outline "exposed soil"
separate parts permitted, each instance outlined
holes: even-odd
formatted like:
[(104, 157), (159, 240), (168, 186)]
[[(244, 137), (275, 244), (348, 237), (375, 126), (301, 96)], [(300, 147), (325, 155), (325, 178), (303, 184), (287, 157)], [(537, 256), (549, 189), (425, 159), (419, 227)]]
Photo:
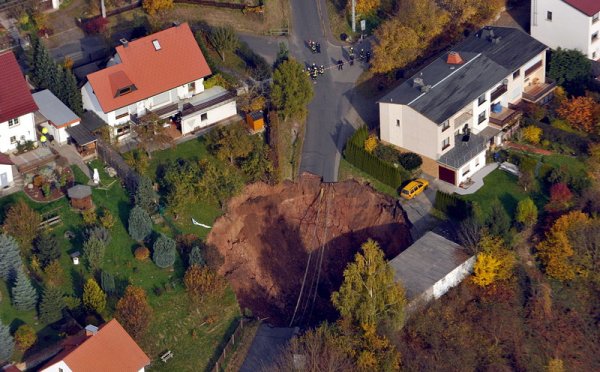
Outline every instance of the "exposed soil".
[[(288, 326), (294, 317), (294, 325), (312, 324), (327, 319), (334, 319), (337, 315), (330, 302), (330, 294), (339, 288), (346, 264), (351, 261), (363, 242), (371, 237), (379, 242), (388, 259), (394, 257), (412, 242), (409, 223), (403, 210), (397, 200), (377, 192), (371, 187), (352, 180), (334, 184), (322, 184), (319, 177), (304, 174), (297, 183), (288, 182), (275, 186), (259, 183), (247, 186), (242, 195), (231, 200), (228, 206), (228, 212), (216, 221), (207, 239), (208, 243), (216, 247), (224, 259), (219, 271), (227, 277), (235, 291), (241, 307), (251, 309), (256, 316), (267, 318), (269, 323), (280, 326)], [(298, 299), (302, 289), (303, 295)]]

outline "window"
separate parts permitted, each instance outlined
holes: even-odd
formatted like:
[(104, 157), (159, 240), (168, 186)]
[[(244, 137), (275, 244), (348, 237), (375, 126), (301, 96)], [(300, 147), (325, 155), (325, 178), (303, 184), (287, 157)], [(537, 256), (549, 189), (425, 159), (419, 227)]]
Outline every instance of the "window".
[(543, 65), (543, 61), (541, 60), (540, 60), (532, 66), (528, 68), (525, 72), (525, 77), (529, 76), (531, 74), (537, 70)]
[(192, 93), (195, 92), (196, 87), (195, 82), (192, 82), (188, 84), (188, 92)]
[(153, 40), (152, 43), (156, 51), (161, 50), (161, 46), (158, 40)]
[(117, 96), (122, 96), (127, 94), (131, 92), (132, 91), (132, 87), (130, 86), (127, 87), (118, 89), (117, 94)]
[(207, 113), (202, 113), (200, 118), (202, 122), (203, 121), (206, 121), (207, 119)]
[(399, 127), (400, 127), (400, 121), (398, 118), (396, 121), (396, 126)]
[(547, 11), (547, 13), (546, 20), (551, 21), (552, 21), (552, 19), (553, 15), (551, 11)]
[(450, 128), (450, 125), (449, 120), (447, 120), (443, 122), (442, 127), (442, 132), (443, 132)]
[(13, 144), (17, 142), (16, 137), (17, 136), (11, 136), (10, 139), (10, 143)]
[(467, 166), (463, 172), (462, 174), (463, 176), (467, 175), (470, 171), (470, 166)]
[(15, 119), (10, 119), (8, 122), (8, 126), (11, 127), (19, 125), (19, 119), (17, 118), (13, 118)]
[(121, 114), (117, 115), (116, 115), (115, 119), (117, 120), (125, 117), (129, 115), (129, 114), (127, 111)]
[(517, 70), (514, 72), (513, 73), (512, 78), (513, 76), (513, 80), (519, 77), (520, 75), (520, 70), (521, 69)]
[(475, 167), (478, 167), (480, 164), (480, 159), (478, 158), (477, 157)]
[(485, 94), (484, 94), (482, 95), (478, 98), (478, 105), (480, 106), (487, 101), (486, 100)]
[(442, 141), (442, 151), (449, 147), (450, 145), (450, 137), (448, 137)]
[(597, 12), (594, 16), (593, 14), (592, 20), (592, 23), (595, 23), (599, 21), (600, 19), (600, 12), (598, 14)]
[(484, 121), (485, 121), (487, 117), (486, 116), (486, 111), (484, 111), (480, 114), (479, 115), (478, 120), (478, 124), (480, 124)]
[(592, 34), (591, 38), (591, 42), (594, 42), (598, 40), (599, 33), (597, 30), (596, 32)]

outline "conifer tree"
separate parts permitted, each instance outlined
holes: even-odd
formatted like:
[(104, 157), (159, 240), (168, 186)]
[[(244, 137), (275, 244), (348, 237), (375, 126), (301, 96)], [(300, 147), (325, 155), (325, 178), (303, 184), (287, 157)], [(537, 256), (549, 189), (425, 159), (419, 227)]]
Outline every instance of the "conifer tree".
[(14, 340), (10, 333), (10, 329), (8, 325), (4, 325), (0, 320), (0, 363), (4, 361), (8, 361), (12, 355), (14, 350), (15, 344)]
[(145, 210), (149, 214), (153, 214), (156, 210), (156, 194), (154, 190), (152, 185), (152, 181), (147, 177), (140, 177), (134, 196), (134, 201), (135, 205), (140, 207)]
[(64, 103), (68, 106), (66, 99), (65, 72), (63, 66), (59, 65), (53, 61), (53, 72), (50, 77), (49, 88), (52, 92), (60, 101)]
[(64, 84), (65, 98), (64, 103), (76, 114), (80, 116), (83, 114), (83, 110), (81, 92), (78, 87), (76, 78), (72, 71), (68, 69), (64, 71), (64, 77), (65, 86)]
[(61, 251), (58, 240), (56, 236), (45, 231), (44, 231), (35, 239), (34, 244), (38, 259), (44, 267), (45, 267), (53, 261), (59, 259), (61, 255)]
[(47, 287), (44, 291), (40, 305), (39, 310), (40, 319), (43, 323), (50, 324), (62, 319), (62, 311), (65, 306), (62, 289), (61, 291), (59, 288), (51, 287)]
[(172, 266), (175, 261), (176, 255), (176, 242), (170, 238), (162, 234), (156, 241), (153, 247), (153, 260), (158, 267), (162, 268), (166, 268)]
[(23, 270), (18, 270), (16, 280), (14, 285), (12, 289), (12, 298), (14, 306), (18, 310), (24, 311), (31, 310), (35, 309), (37, 303), (38, 297), (37, 291), (35, 289), (32, 285), (30, 280), (26, 274)]
[(83, 303), (85, 307), (89, 310), (93, 311), (100, 312), (105, 308), (106, 304), (106, 295), (98, 285), (94, 279), (91, 278), (87, 280), (84, 286), (83, 293)]
[(142, 241), (149, 235), (152, 230), (152, 221), (150, 217), (146, 211), (139, 206), (136, 205), (131, 211), (128, 221), (128, 230), (130, 235), (133, 239), (138, 241)]
[(8, 281), (12, 279), (22, 267), (22, 262), (18, 245), (15, 239), (9, 235), (3, 234), (0, 237), (0, 278)]
[(115, 283), (114, 276), (106, 271), (102, 271), (101, 276), (101, 286), (104, 291), (108, 294), (113, 294), (115, 291)]
[(206, 264), (199, 247), (198, 246), (194, 246), (191, 250), (189, 254), (188, 262), (188, 266), (198, 265), (199, 266), (203, 266)]

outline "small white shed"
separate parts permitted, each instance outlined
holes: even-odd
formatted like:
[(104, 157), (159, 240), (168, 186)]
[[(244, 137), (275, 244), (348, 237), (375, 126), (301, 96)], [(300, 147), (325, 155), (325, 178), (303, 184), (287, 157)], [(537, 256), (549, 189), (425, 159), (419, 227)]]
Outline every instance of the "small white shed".
[(13, 172), (16, 171), (16, 167), (14, 167), (14, 164), (10, 158), (7, 154), (0, 153), (0, 188), (7, 188), (13, 185)]
[(33, 94), (33, 97), (39, 109), (36, 118), (36, 123), (47, 129), (49, 133), (58, 143), (62, 144), (67, 142), (69, 135), (66, 131), (66, 128), (77, 125), (81, 122), (81, 119), (72, 111), (50, 91), (46, 89)]
[(470, 256), (463, 247), (441, 236), (430, 231), (393, 259), (388, 263), (395, 270), (395, 280), (401, 282), (406, 291), (407, 300), (411, 303), (431, 300), (439, 298), (451, 288), (457, 285), (467, 276), (471, 273), (475, 260), (475, 256)]

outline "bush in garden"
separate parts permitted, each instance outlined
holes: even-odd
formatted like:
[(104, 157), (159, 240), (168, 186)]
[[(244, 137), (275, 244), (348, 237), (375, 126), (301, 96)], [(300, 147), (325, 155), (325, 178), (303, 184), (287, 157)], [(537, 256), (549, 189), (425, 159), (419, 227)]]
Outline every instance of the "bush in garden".
[(148, 259), (150, 255), (150, 252), (148, 248), (144, 246), (140, 246), (134, 251), (134, 255), (137, 260), (144, 261)]
[(106, 271), (102, 271), (101, 276), (101, 287), (108, 295), (115, 293), (115, 288), (116, 290), (114, 276)]
[(15, 333), (14, 337), (16, 344), (17, 348), (21, 351), (25, 351), (28, 349), (36, 342), (37, 338), (35, 330), (29, 325), (24, 324), (19, 327)]
[(151, 233), (152, 229), (152, 221), (149, 215), (145, 210), (140, 207), (136, 205), (131, 211), (128, 222), (128, 227), (129, 233), (132, 238), (137, 241), (142, 241)]
[(114, 226), (116, 222), (114, 217), (110, 211), (106, 208), (102, 208), (101, 211), (99, 219), (100, 223), (100, 225), (106, 229), (110, 229)]
[(43, 267), (45, 267), (51, 262), (60, 258), (61, 254), (61, 251), (57, 237), (47, 231), (43, 231), (34, 241), (34, 245), (37, 256)]
[(422, 158), (418, 154), (410, 152), (406, 153), (400, 153), (398, 157), (398, 160), (401, 166), (410, 171), (417, 169), (421, 166), (423, 162)]
[(536, 206), (531, 198), (526, 198), (518, 202), (517, 208), (516, 217), (515, 216), (516, 221), (526, 227), (533, 226), (537, 221), (538, 215), (538, 211)]
[(83, 246), (83, 257), (88, 264), (89, 268), (93, 271), (99, 270), (102, 265), (105, 253), (106, 247), (103, 242), (96, 238), (92, 237), (85, 242)]
[(378, 141), (376, 136), (372, 134), (365, 140), (364, 145), (364, 149), (369, 153), (373, 153), (375, 149), (376, 149), (378, 145)]
[(152, 315), (152, 309), (148, 303), (146, 292), (140, 287), (129, 285), (125, 290), (125, 295), (118, 301), (116, 308), (115, 317), (133, 338), (139, 338), (146, 330), (150, 322)]
[(171, 267), (174, 263), (176, 258), (176, 242), (163, 234), (161, 234), (154, 244), (153, 249), (153, 260), (158, 267), (163, 268)]
[(64, 283), (65, 279), (64, 271), (62, 266), (58, 260), (54, 260), (49, 264), (45, 267), (44, 271), (45, 277), (45, 282), (47, 286), (60, 287)]
[(93, 209), (89, 209), (82, 212), (82, 216), (83, 220), (86, 225), (92, 225), (96, 223), (97, 221), (97, 215), (95, 210)]
[(89, 34), (98, 34), (103, 33), (106, 31), (108, 23), (108, 19), (99, 16), (95, 18), (84, 23), (83, 27), (85, 32)]
[(156, 200), (157, 196), (152, 184), (152, 181), (147, 177), (143, 176), (139, 178), (136, 190), (134, 196), (134, 201), (135, 205), (139, 206), (143, 209), (149, 214), (153, 214), (156, 210)]
[(522, 129), (523, 139), (528, 142), (532, 144), (539, 144), (542, 134), (542, 129), (536, 126), (531, 125)]
[(564, 183), (556, 183), (550, 187), (550, 199), (548, 203), (545, 207), (546, 210), (550, 212), (555, 212), (562, 211), (570, 207), (572, 203), (573, 195), (568, 186)]
[(206, 263), (203, 257), (200, 249), (198, 246), (194, 246), (191, 250), (189, 254), (188, 261), (188, 266), (191, 266), (195, 265), (200, 266), (204, 266)]
[(87, 240), (92, 239), (96, 239), (100, 241), (106, 246), (110, 243), (111, 239), (111, 237), (110, 233), (107, 228), (106, 228), (102, 226), (92, 226), (94, 227), (87, 228), (85, 232), (85, 235)]

